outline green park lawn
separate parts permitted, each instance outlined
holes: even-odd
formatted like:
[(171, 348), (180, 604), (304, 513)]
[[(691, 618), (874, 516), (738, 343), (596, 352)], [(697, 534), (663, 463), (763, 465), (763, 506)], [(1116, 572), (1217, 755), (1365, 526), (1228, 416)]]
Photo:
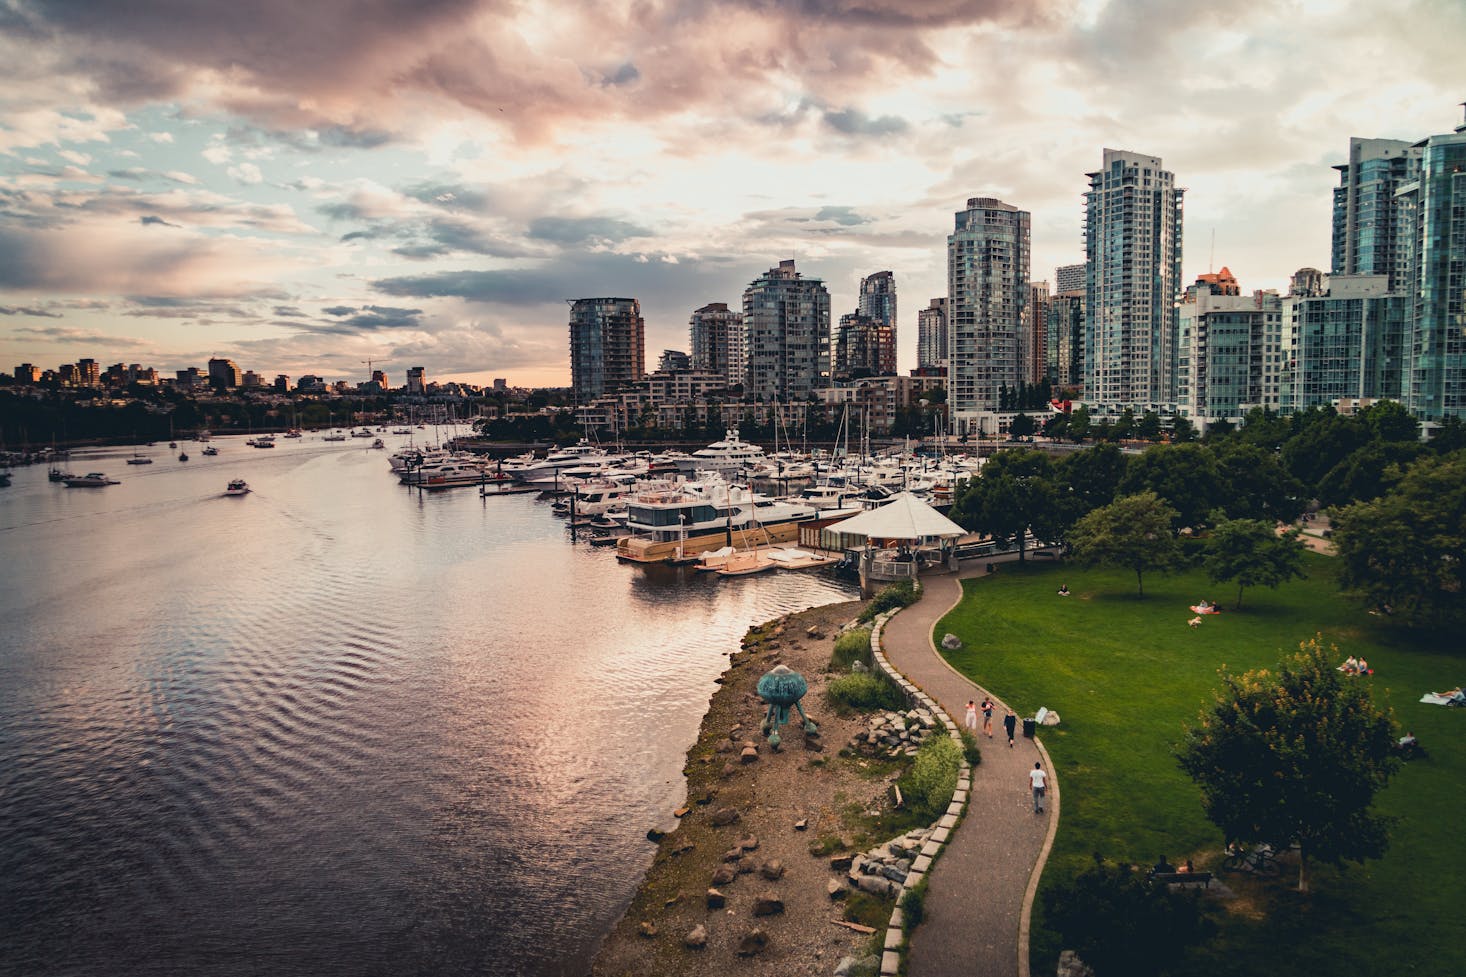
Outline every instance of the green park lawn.
[[(1045, 705), (1060, 714), (1063, 723), (1040, 731), (1058, 777), (1063, 815), (1042, 885), (1049, 886), (1092, 864), (1092, 853), (1149, 867), (1163, 853), (1174, 864), (1191, 857), (1200, 869), (1216, 868), (1223, 838), (1203, 815), (1199, 792), (1172, 757), (1184, 723), (1193, 722), (1219, 685), (1216, 669), (1270, 668), (1316, 632), (1338, 647), (1339, 659), (1362, 654), (1376, 671), (1367, 681), (1381, 704), (1393, 710), (1401, 731), (1414, 730), (1429, 755), (1404, 765), (1377, 802), (1382, 811), (1397, 818), (1385, 858), (1341, 868), (1311, 865), (1311, 894), (1296, 893), (1296, 871), (1271, 882), (1219, 874), (1239, 897), (1217, 903), (1218, 938), (1178, 966), (1176, 974), (1219, 975), (1346, 973), (1359, 977), (1463, 973), (1466, 924), (1466, 711), (1418, 703), (1421, 693), (1466, 683), (1466, 636), (1426, 637), (1394, 627), (1339, 596), (1330, 558), (1309, 556), (1307, 578), (1276, 590), (1248, 589), (1240, 610), (1234, 609), (1236, 589), (1211, 584), (1200, 571), (1146, 576), (1144, 599), (1137, 597), (1134, 573), (1078, 569), (1053, 563), (1005, 564), (999, 574), (965, 582), (965, 599), (934, 631), (959, 635), (964, 646), (947, 657), (956, 668), (999, 695), (1023, 717)], [(1033, 973), (1051, 972), (1060, 946), (1035, 906)], [(1221, 602), (1227, 610), (1190, 629), (1188, 606), (1204, 598)], [(1056, 596), (1060, 583), (1070, 586), (1072, 597)]]

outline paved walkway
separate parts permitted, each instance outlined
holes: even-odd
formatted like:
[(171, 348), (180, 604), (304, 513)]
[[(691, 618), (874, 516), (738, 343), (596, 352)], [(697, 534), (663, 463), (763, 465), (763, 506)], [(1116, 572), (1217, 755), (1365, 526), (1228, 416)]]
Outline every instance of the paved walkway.
[[(1037, 881), (1036, 867), (1047, 853), (1059, 812), (1059, 790), (1047, 757), (1037, 740), (1023, 738), (1020, 715), (1015, 747), (1009, 749), (1001, 721), (1005, 709), (1000, 697), (961, 676), (938, 655), (931, 638), (935, 622), (955, 606), (961, 595), (960, 579), (985, 575), (987, 563), (978, 563), (956, 575), (923, 578), (924, 598), (889, 620), (883, 635), (883, 651), (896, 668), (935, 699), (960, 725), (969, 698), (981, 702), (985, 690), (999, 705), (994, 716), (994, 739), (979, 735), (983, 761), (974, 769), (968, 812), (930, 874), (924, 920), (914, 933), (908, 957), (907, 977), (1028, 977), (1028, 904)], [(1050, 776), (1044, 815), (1034, 814), (1027, 774), (1040, 761)]]

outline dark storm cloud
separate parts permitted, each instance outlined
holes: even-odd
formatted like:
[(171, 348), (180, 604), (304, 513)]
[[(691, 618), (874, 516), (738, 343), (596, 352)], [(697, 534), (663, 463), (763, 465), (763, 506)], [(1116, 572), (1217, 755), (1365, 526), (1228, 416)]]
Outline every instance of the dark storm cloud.
[(883, 137), (906, 132), (910, 125), (902, 118), (894, 116), (871, 117), (853, 108), (847, 108), (837, 111), (826, 111), (822, 118), (825, 125), (845, 135)]
[(529, 236), (534, 239), (565, 245), (571, 245), (589, 241), (615, 243), (634, 238), (654, 236), (651, 230), (621, 220), (605, 217), (570, 218), (566, 217), (544, 217), (530, 221)]
[(0, 315), (13, 316), (19, 315), (50, 318), (64, 318), (61, 314), (49, 310), (32, 307), (18, 307), (0, 306)]

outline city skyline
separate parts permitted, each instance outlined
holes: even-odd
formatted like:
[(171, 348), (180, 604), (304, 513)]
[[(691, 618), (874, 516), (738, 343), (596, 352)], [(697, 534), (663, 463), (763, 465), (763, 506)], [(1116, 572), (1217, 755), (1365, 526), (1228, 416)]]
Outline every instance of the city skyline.
[(1428, 2), (1386, 11), (1338, 2), (1221, 12), (1128, 5), (721, 3), (582, 8), (543, 3), (502, 11), (486, 4), (380, 5), (367, 14), (348, 2), (315, 4), (308, 12), (267, 3), (99, 8), (81, 19), (66, 5), (39, 2), (6, 9), (0, 39), (11, 73), (0, 109), (0, 358), (50, 367), (92, 356), (174, 370), (225, 356), (259, 372), (364, 377), (368, 358), (394, 377), (420, 363), (436, 378), (569, 386), (564, 300), (599, 294), (638, 298), (646, 321), (646, 349), (689, 349), (688, 316), (712, 302), (736, 307), (748, 282), (786, 258), (826, 284), (834, 310), (855, 309), (861, 276), (890, 268), (906, 297), (897, 325), (900, 371), (916, 366), (916, 312), (945, 291), (945, 243), (952, 215), (970, 197), (996, 197), (1032, 214), (1032, 279), (1083, 259), (1083, 191), (1105, 147), (1161, 157), (1187, 195), (1181, 287), (1225, 263), (1250, 288), (1285, 288), (1297, 268), (1330, 266), (1332, 193), (1351, 138), (1417, 140), (1460, 123), (1453, 53), (1466, 38), (1466, 10)]

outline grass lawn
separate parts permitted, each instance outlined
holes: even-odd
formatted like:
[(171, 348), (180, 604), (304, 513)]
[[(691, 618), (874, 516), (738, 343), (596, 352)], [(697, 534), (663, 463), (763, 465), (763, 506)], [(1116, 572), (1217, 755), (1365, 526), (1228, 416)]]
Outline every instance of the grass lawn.
[[(1045, 705), (1061, 714), (1062, 725), (1041, 730), (1061, 785), (1062, 818), (1043, 884), (1071, 876), (1091, 863), (1091, 853), (1148, 866), (1164, 853), (1173, 864), (1192, 857), (1199, 868), (1213, 868), (1223, 839), (1202, 813), (1199, 792), (1171, 755), (1183, 723), (1193, 722), (1219, 685), (1216, 669), (1271, 668), (1317, 631), (1339, 648), (1339, 658), (1362, 654), (1376, 671), (1369, 681), (1380, 704), (1392, 708), (1402, 731), (1413, 730), (1429, 754), (1404, 766), (1378, 800), (1382, 812), (1397, 817), (1388, 854), (1381, 860), (1335, 868), (1311, 864), (1311, 894), (1295, 893), (1296, 874), (1268, 882), (1222, 875), (1239, 897), (1218, 904), (1219, 937), (1174, 972), (1200, 976), (1343, 972), (1358, 977), (1466, 973), (1459, 951), (1466, 943), (1466, 710), (1419, 704), (1420, 694), (1466, 683), (1466, 642), (1459, 634), (1431, 640), (1393, 628), (1339, 596), (1331, 559), (1310, 555), (1307, 579), (1272, 590), (1248, 589), (1241, 610), (1233, 610), (1236, 589), (1212, 585), (1200, 571), (1145, 577), (1145, 598), (1137, 598), (1134, 573), (1084, 570), (1049, 564), (1007, 565), (995, 576), (965, 582), (965, 600), (934, 629), (961, 636), (963, 649), (947, 655), (956, 668), (996, 692), (1024, 716)], [(1035, 906), (1033, 973), (1051, 973), (1060, 947)], [(1191, 629), (1188, 606), (1202, 599), (1219, 600), (1228, 610)], [(1057, 597), (1059, 583), (1067, 583), (1073, 596)]]

